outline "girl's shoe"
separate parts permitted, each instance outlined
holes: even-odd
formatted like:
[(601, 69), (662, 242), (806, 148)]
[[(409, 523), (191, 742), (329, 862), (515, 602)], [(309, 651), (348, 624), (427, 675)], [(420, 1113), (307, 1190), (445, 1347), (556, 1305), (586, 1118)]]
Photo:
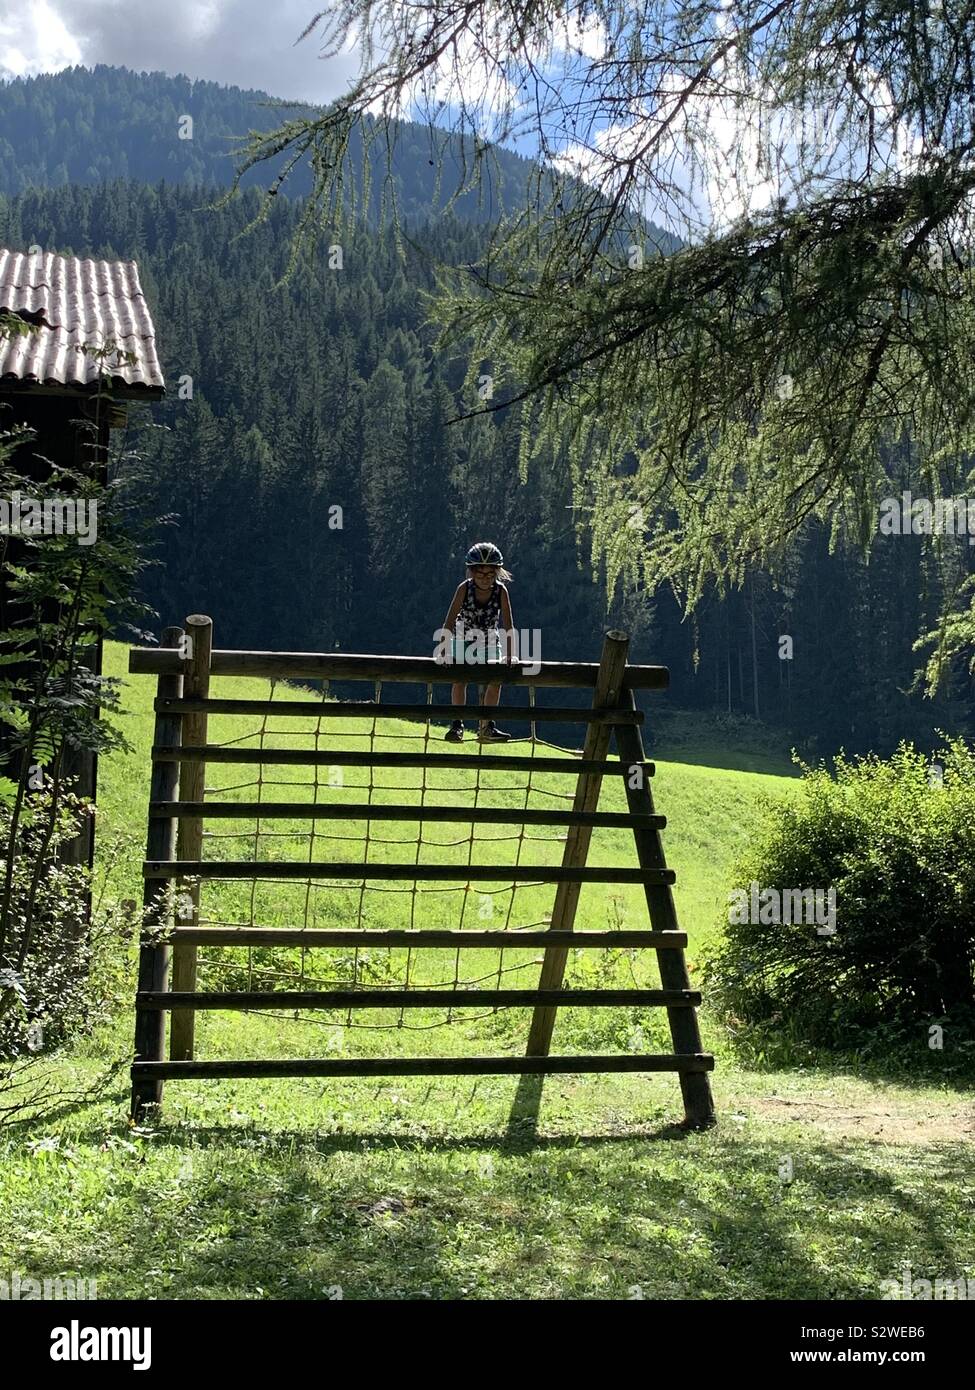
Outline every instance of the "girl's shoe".
[(479, 742), (505, 742), (510, 740), (511, 735), (498, 729), (493, 719), (479, 728), (477, 737)]
[(454, 720), (444, 737), (446, 741), (455, 742), (462, 742), (464, 735), (464, 726), (462, 721)]

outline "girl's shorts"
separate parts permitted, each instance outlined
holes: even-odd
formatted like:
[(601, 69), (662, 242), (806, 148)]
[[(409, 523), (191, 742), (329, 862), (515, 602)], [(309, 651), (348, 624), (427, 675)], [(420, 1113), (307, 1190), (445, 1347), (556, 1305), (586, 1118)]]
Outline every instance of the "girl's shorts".
[(499, 631), (483, 632), (477, 629), (476, 636), (470, 630), (464, 639), (454, 638), (452, 644), (452, 659), (455, 664), (478, 665), (502, 662), (501, 639)]

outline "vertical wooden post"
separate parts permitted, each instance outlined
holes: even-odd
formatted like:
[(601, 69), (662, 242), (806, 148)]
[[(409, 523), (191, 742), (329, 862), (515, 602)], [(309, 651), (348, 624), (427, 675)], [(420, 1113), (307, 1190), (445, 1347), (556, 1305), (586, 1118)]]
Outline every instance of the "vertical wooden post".
[[(169, 946), (158, 939), (160, 931), (168, 926), (166, 881), (145, 880), (137, 987), (139, 991), (160, 992), (166, 990), (169, 960)], [(136, 1010), (135, 1061), (161, 1061), (165, 1057), (165, 1010)], [(152, 819), (148, 823), (146, 858), (152, 860), (173, 859), (175, 846), (175, 819)], [(175, 801), (179, 779), (179, 764), (158, 762), (151, 768), (150, 801)], [(162, 1103), (162, 1080), (141, 1080), (132, 1082), (131, 1112), (134, 1119), (140, 1119), (146, 1106)], [(157, 745), (173, 745), (180, 743), (181, 719), (179, 715), (156, 713), (153, 742)], [(158, 676), (157, 693), (160, 698), (181, 698), (183, 678), (179, 674)], [(170, 627), (163, 630), (162, 647), (179, 648), (183, 634), (179, 627)]]
[[(619, 701), (629, 644), (629, 635), (618, 631), (608, 631), (605, 636), (592, 704), (594, 709), (616, 705)], [(535, 1006), (526, 1050), (528, 1056), (548, 1056), (557, 1013), (557, 1006)], [(549, 930), (572, 930), (582, 884), (562, 882), (558, 886)], [(588, 826), (571, 826), (568, 832), (562, 862), (563, 867), (580, 867), (585, 866), (593, 829)], [(538, 988), (550, 990), (561, 988), (569, 950), (564, 947), (551, 947), (545, 951)], [(580, 774), (573, 804), (573, 811), (592, 812), (598, 805), (602, 774)], [(612, 726), (592, 722), (588, 727), (583, 754), (584, 759), (602, 760), (607, 756)]]
[[(647, 777), (637, 774), (637, 768), (645, 762), (645, 752), (639, 724), (615, 726), (615, 738), (621, 761), (634, 770), (624, 779), (630, 813), (654, 815), (654, 804)], [(708, 1073), (679, 1073), (685, 1109), (685, 1122), (689, 1127), (700, 1128), (713, 1124), (715, 1117)], [(675, 1054), (695, 1054), (703, 1051), (697, 1015), (695, 1008), (673, 1007), (666, 1010)], [(669, 885), (657, 886), (646, 884), (645, 891), (652, 927), (660, 931), (677, 931), (679, 927), (672, 891)], [(686, 991), (691, 986), (683, 950), (659, 949), (657, 955), (662, 988)], [(633, 828), (639, 862), (642, 868), (657, 869), (667, 867), (659, 830)], [(633, 692), (628, 691), (624, 702), (631, 708), (637, 708)]]
[[(209, 616), (194, 614), (185, 619), (185, 628), (188, 650), (183, 680), (183, 696), (188, 699), (207, 699), (209, 691), (212, 621)], [(196, 1012), (191, 1009), (173, 1009), (171, 1013), (170, 1036), (170, 1057), (174, 1060), (193, 1060)], [(173, 948), (172, 987), (174, 991), (195, 992), (197, 982), (197, 946), (180, 943)], [(176, 859), (197, 861), (202, 858), (203, 820), (199, 817), (179, 820)], [(204, 762), (182, 764), (180, 776), (180, 799), (184, 801), (204, 801), (206, 766)], [(184, 908), (179, 914), (180, 926), (195, 926), (199, 925), (200, 883), (190, 885), (180, 884), (178, 897)], [(189, 745), (206, 744), (208, 719), (205, 711), (182, 716), (183, 742)]]

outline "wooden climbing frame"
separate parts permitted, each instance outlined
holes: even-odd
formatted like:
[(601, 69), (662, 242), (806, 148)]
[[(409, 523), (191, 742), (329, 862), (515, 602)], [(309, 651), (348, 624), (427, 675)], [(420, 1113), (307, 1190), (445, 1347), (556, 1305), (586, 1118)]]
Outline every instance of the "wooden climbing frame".
[[(592, 708), (533, 709), (523, 717), (541, 721), (582, 722), (588, 728), (581, 757), (537, 759), (493, 751), (476, 760), (466, 753), (317, 752), (313, 749), (224, 747), (206, 742), (209, 714), (244, 714), (307, 717), (317, 708), (306, 701), (209, 698), (210, 676), (249, 676), (267, 680), (390, 681), (431, 686), (449, 681), (456, 670), (431, 658), (213, 650), (211, 619), (193, 614), (182, 628), (167, 628), (160, 647), (132, 649), (128, 670), (158, 677), (138, 977), (132, 1091), (133, 1116), (162, 1101), (163, 1080), (185, 1078), (522, 1074), (673, 1071), (679, 1075), (687, 1126), (704, 1127), (715, 1120), (709, 1079), (714, 1057), (702, 1051), (696, 1008), (701, 998), (690, 985), (672, 891), (675, 875), (666, 865), (650, 784), (654, 769), (645, 756), (635, 691), (667, 688), (667, 668), (627, 664), (628, 635), (608, 631), (599, 663), (491, 664), (491, 680), (510, 685), (592, 689)], [(538, 931), (458, 930), (298, 929), (199, 925), (200, 879), (348, 879), (554, 882), (557, 886), (550, 927)], [(195, 1056), (194, 1023), (199, 1010), (467, 1007), (482, 1004), (533, 1008), (525, 1056), (200, 1060)], [(430, 821), (567, 826), (561, 865), (422, 865), (203, 859), (204, 820), (247, 818)], [(365, 944), (416, 948), (537, 946), (545, 950), (537, 988), (202, 992), (197, 989), (197, 947), (271, 945), (312, 949)], [(444, 806), (215, 801), (204, 800), (206, 767), (218, 763), (457, 768), (563, 773), (577, 778), (572, 811)], [(550, 1049), (558, 1008), (580, 1006), (657, 1006), (667, 1010), (673, 1053), (659, 1055), (552, 1055)], [(661, 989), (563, 989), (569, 950), (635, 948), (656, 950)], [(645, 891), (650, 930), (576, 931), (574, 925), (582, 883), (640, 883)], [(498, 712), (490, 707), (343, 701), (327, 705), (329, 719), (382, 715), (396, 719), (489, 718)], [(639, 867), (594, 868), (586, 863), (594, 827), (631, 828)], [(626, 813), (597, 810), (602, 779), (622, 776), (628, 807)], [(181, 891), (180, 925), (173, 918), (171, 882)], [(166, 1054), (166, 1015), (171, 1015), (169, 1058)]]

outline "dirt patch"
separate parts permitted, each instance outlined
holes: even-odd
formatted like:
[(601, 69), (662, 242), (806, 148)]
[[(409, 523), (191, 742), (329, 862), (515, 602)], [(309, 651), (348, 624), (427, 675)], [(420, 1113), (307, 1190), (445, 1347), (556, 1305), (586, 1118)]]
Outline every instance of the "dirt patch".
[(932, 1108), (924, 1106), (912, 1111), (899, 1110), (884, 1102), (858, 1104), (852, 1108), (836, 1103), (796, 1100), (779, 1097), (767, 1097), (750, 1102), (748, 1111), (767, 1118), (804, 1124), (839, 1137), (878, 1138), (888, 1143), (926, 1145), (947, 1141), (970, 1142), (975, 1138), (975, 1105), (969, 1104)]

